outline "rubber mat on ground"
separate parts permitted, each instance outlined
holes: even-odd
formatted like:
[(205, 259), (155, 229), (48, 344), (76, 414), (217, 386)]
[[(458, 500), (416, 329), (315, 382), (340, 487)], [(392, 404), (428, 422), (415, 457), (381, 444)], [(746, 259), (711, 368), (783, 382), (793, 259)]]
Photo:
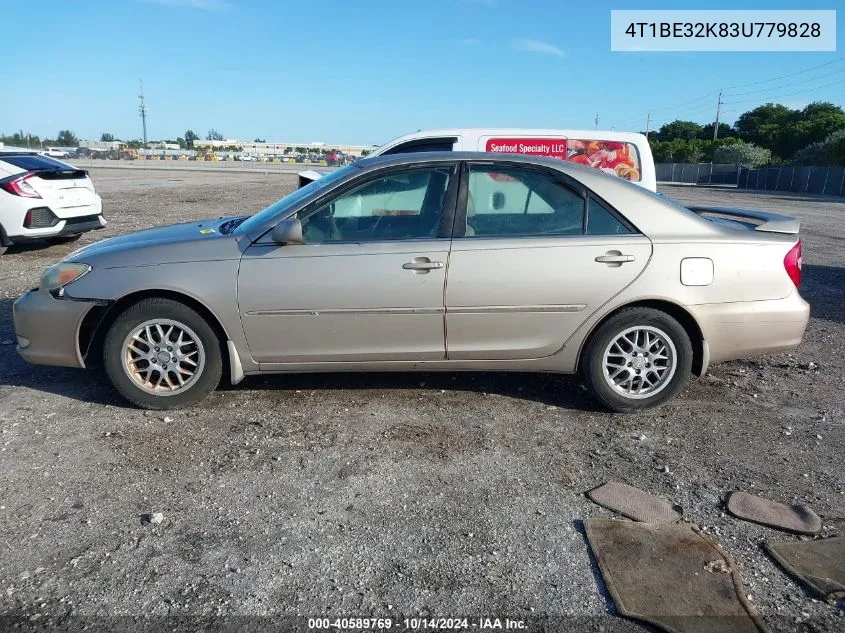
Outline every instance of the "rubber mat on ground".
[(845, 537), (841, 536), (807, 541), (765, 543), (765, 547), (769, 554), (789, 573), (807, 586), (818, 596), (829, 599), (845, 598)]
[(588, 497), (596, 503), (634, 520), (651, 523), (674, 523), (681, 518), (681, 508), (673, 505), (667, 501), (649, 493), (624, 483), (610, 481), (587, 492)]
[(821, 519), (812, 509), (804, 505), (796, 505), (792, 506), (752, 495), (746, 492), (736, 491), (729, 494), (726, 507), (730, 513), (739, 518), (771, 527), (797, 533), (814, 535), (819, 533), (822, 527)]
[(604, 580), (620, 614), (649, 623), (671, 633), (760, 633), (768, 630), (746, 598), (739, 573), (733, 562), (717, 543), (690, 524), (651, 524), (617, 520), (591, 519), (585, 521), (586, 534)]

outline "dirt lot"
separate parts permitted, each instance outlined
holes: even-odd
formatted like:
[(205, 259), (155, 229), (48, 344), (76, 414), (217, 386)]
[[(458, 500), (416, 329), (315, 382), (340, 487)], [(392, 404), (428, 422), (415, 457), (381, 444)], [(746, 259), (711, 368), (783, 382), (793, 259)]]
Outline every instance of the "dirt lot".
[[(179, 628), (196, 626), (197, 618), (228, 616), (231, 626), (305, 628), (307, 616), (460, 616), (527, 619), (531, 630), (642, 630), (639, 625), (617, 617), (586, 546), (580, 519), (613, 515), (584, 498), (586, 490), (612, 477), (651, 491), (684, 506), (686, 518), (706, 528), (738, 562), (751, 597), (770, 626), (777, 631), (843, 631), (845, 607), (814, 600), (768, 559), (759, 546), (763, 540), (798, 538), (724, 516), (720, 501), (728, 490), (742, 488), (783, 502), (806, 501), (824, 517), (827, 535), (845, 529), (845, 434), (845, 202), (707, 189), (671, 188), (666, 192), (680, 200), (783, 211), (801, 218), (805, 265), (802, 292), (814, 308), (805, 341), (796, 352), (713, 366), (705, 379), (691, 381), (678, 400), (655, 412), (624, 416), (597, 411), (572, 378), (514, 374), (309, 376), (249, 379), (236, 388), (217, 393), (195, 409), (162, 414), (127, 408), (96, 373), (25, 365), (14, 352), (11, 300), (37, 283), (40, 270), (77, 246), (14, 248), (0, 260), (0, 624), (15, 621), (79, 630), (82, 624), (134, 630), (137, 617)], [(91, 171), (106, 205), (109, 228), (83, 237), (81, 244), (146, 226), (257, 210), (293, 187), (292, 176), (109, 170)], [(163, 512), (161, 525), (141, 525), (139, 514)]]

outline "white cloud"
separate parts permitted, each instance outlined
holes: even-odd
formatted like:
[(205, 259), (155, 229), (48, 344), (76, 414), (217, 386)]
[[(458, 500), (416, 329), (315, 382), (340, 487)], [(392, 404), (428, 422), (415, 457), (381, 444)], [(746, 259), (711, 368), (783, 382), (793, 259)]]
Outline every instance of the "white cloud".
[(514, 39), (511, 43), (515, 49), (525, 51), (561, 57), (565, 55), (564, 51), (560, 48), (552, 44), (537, 40), (527, 39)]
[(226, 0), (142, 0), (149, 4), (154, 4), (172, 7), (217, 12), (226, 12), (234, 10), (234, 5)]

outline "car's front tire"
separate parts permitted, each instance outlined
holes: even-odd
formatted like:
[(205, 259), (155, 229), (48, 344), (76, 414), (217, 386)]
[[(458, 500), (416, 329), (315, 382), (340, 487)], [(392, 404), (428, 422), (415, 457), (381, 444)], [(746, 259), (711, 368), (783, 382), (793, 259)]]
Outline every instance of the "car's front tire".
[(674, 398), (683, 387), (690, 374), (693, 356), (692, 344), (683, 326), (669, 314), (655, 309), (634, 307), (620, 310), (597, 329), (590, 338), (582, 353), (581, 372), (585, 385), (594, 398), (605, 407), (616, 412), (629, 412), (658, 406)]
[(216, 388), (221, 378), (223, 364), (221, 342), (210, 324), (192, 308), (171, 299), (149, 298), (132, 305), (116, 318), (107, 332), (103, 346), (103, 361), (105, 370), (111, 382), (122, 396), (139, 407), (159, 410), (180, 408), (196, 404)]

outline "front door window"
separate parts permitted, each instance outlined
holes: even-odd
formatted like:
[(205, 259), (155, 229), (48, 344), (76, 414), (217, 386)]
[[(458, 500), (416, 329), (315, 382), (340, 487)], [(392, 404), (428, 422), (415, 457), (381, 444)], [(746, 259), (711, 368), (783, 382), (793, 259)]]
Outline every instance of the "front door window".
[(306, 244), (345, 242), (367, 242), (424, 239), (433, 239), (437, 235), (451, 173), (451, 167), (404, 170), (377, 177), (362, 184), (315, 209), (307, 210), (302, 214), (303, 238)]

